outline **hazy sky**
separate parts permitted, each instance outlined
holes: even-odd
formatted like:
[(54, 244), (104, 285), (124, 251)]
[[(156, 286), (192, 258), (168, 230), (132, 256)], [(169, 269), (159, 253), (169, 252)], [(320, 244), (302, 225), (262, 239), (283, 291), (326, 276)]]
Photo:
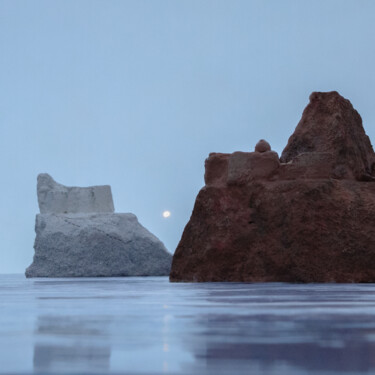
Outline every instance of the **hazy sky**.
[[(95, 0), (34, 1), (0, 0), (0, 158), (2, 179), (0, 201), (0, 272), (22, 272), (32, 262), (35, 215), (38, 211), (36, 192), (36, 177), (39, 172), (49, 172), (60, 184), (81, 186), (111, 184), (116, 212), (134, 212), (143, 224), (163, 241), (170, 252), (174, 251), (191, 213), (197, 193), (203, 185), (204, 161), (210, 152), (252, 151), (257, 140), (264, 137), (279, 154), (297, 123), (312, 91), (336, 90), (349, 99), (362, 116), (369, 137), (375, 140), (375, 1), (353, 0), (294, 1), (176, 0), (125, 1)], [(171, 217), (165, 220), (161, 214), (165, 208), (171, 211)]]

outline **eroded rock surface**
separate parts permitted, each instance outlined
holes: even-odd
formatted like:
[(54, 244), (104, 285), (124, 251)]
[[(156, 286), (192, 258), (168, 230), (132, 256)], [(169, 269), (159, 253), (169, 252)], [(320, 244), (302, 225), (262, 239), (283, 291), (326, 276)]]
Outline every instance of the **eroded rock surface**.
[(109, 185), (85, 187), (67, 187), (56, 182), (50, 175), (44, 173), (38, 175), (37, 182), (37, 192), (39, 208), (41, 213), (54, 213), (58, 214), (63, 213), (73, 213), (114, 212), (114, 206), (112, 197), (111, 188)]
[(267, 147), (256, 147), (255, 152), (226, 154), (212, 153), (206, 161), (205, 185), (197, 196), (193, 212), (174, 255), (170, 277), (171, 281), (276, 281), (299, 282), (375, 282), (375, 201), (374, 166), (375, 156), (370, 142), (362, 126), (362, 120), (349, 101), (340, 96), (337, 92), (313, 93), (298, 125), (280, 158)]
[(58, 184), (48, 174), (40, 174), (38, 178), (37, 193), (41, 213), (37, 215), (35, 225), (36, 237), (34, 245), (35, 253), (33, 262), (26, 270), (26, 277), (101, 277), (124, 276), (164, 276), (169, 275), (172, 257), (168, 252), (161, 241), (140, 224), (135, 215), (128, 213), (113, 213), (113, 203), (110, 186), (97, 186), (86, 188), (71, 188)]
[(162, 242), (139, 223), (135, 215), (124, 213), (100, 213), (94, 214), (77, 213), (73, 214), (37, 214), (35, 223), (36, 237), (34, 246), (35, 252), (33, 263), (26, 271), (26, 277), (102, 277), (125, 276), (164, 276), (169, 274), (171, 262), (171, 256), (167, 251)]
[(310, 102), (304, 111), (302, 117), (293, 134), (289, 139), (288, 143), (281, 155), (281, 161), (285, 163), (291, 161), (300, 154), (316, 152), (322, 153), (331, 153), (334, 161), (333, 169), (334, 177), (345, 179), (370, 180), (374, 179), (375, 159), (371, 143), (362, 126), (362, 120), (359, 114), (353, 107), (349, 100), (345, 99), (335, 91), (326, 93), (315, 92), (310, 95)]

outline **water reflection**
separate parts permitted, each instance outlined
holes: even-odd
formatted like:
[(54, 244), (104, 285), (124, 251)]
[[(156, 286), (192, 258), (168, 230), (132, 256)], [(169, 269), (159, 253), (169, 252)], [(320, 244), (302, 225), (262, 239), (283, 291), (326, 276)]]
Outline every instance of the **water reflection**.
[(348, 284), (344, 285), (242, 284), (170, 284), (166, 278), (70, 279), (56, 280), (29, 280), (0, 276), (0, 373), (46, 373), (50, 374), (95, 373), (108, 374), (129, 373), (137, 375), (166, 374), (184, 375), (189, 374), (236, 374), (298, 375), (305, 374), (375, 374), (375, 285)]
[[(327, 321), (306, 319), (280, 318), (276, 316), (259, 316), (247, 317), (210, 315), (203, 318), (199, 318), (196, 323), (202, 326), (203, 333), (197, 338), (197, 345), (190, 346), (190, 350), (194, 350), (197, 363), (204, 363), (207, 371), (235, 367), (238, 371), (245, 371), (251, 368), (273, 368), (282, 362), (290, 366), (289, 371), (295, 370), (316, 371), (335, 371), (335, 373), (351, 372), (360, 373), (373, 372), (375, 368), (375, 343), (368, 340), (368, 335), (375, 333), (374, 321), (369, 317), (366, 323), (362, 321), (363, 327), (349, 327), (353, 322), (340, 317)], [(201, 339), (205, 339), (205, 346), (202, 345)]]
[(109, 347), (84, 347), (76, 346), (36, 345), (34, 348), (34, 370), (38, 372), (51, 372), (55, 370), (68, 369), (69, 372), (79, 371), (102, 372), (109, 369), (110, 349)]
[[(375, 370), (375, 350), (374, 291), (358, 286), (353, 289), (349, 286), (309, 286), (281, 284), (171, 284), (157, 280), (97, 280), (50, 281), (42, 286), (61, 286), (66, 292), (51, 296), (45, 295), (38, 297), (42, 306), (64, 306), (69, 303), (68, 311), (70, 315), (54, 316), (47, 315), (39, 317), (37, 334), (39, 338), (50, 337), (50, 345), (40, 344), (35, 345), (34, 366), (36, 371), (77, 370), (109, 372), (114, 371), (132, 371), (136, 373), (172, 373), (183, 374), (194, 373), (213, 374), (232, 373), (241, 374), (251, 372), (273, 374), (322, 373), (328, 371), (335, 373), (367, 373)], [(111, 346), (114, 354), (111, 359)]]
[(101, 319), (93, 319), (87, 316), (73, 317), (57, 315), (38, 316), (37, 327), (35, 335), (42, 341), (34, 345), (34, 354), (33, 363), (35, 372), (51, 372), (65, 370), (72, 372), (76, 371), (95, 372), (108, 372), (110, 365), (110, 356), (111, 352), (108, 335), (106, 328), (108, 325), (108, 321)]
[[(198, 314), (191, 324), (201, 333), (188, 340), (188, 347), (194, 354), (196, 361), (191, 370), (204, 369), (204, 373), (246, 373), (251, 370), (269, 374), (325, 373), (329, 371), (334, 374), (349, 373), (375, 373), (375, 302), (373, 289), (351, 290), (349, 286), (330, 286), (260, 285), (253, 284), (248, 286), (242, 285), (236, 290), (226, 291), (220, 288), (206, 290), (206, 299), (208, 304), (215, 304), (222, 307), (217, 312)], [(236, 305), (236, 313), (223, 313), (230, 304)]]

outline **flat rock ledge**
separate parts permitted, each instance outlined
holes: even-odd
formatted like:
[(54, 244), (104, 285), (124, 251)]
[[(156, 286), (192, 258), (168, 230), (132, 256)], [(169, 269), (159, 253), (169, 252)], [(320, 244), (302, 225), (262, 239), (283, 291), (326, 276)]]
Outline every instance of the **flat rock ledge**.
[[(109, 277), (132, 276), (165, 276), (169, 275), (172, 257), (160, 240), (140, 224), (133, 213), (94, 212), (69, 212), (73, 201), (77, 201), (79, 207), (83, 207), (83, 211), (90, 210), (96, 204), (105, 209), (113, 207), (111, 191), (106, 188), (103, 194), (97, 194), (98, 189), (82, 188), (75, 188), (67, 192), (67, 196), (56, 194), (57, 190), (64, 191), (63, 185), (56, 189), (56, 185), (52, 184), (52, 194), (45, 190), (50, 197), (47, 204), (41, 205), (50, 212), (37, 214), (35, 225), (36, 238), (34, 244), (35, 254), (32, 264), (25, 270), (26, 277)], [(38, 198), (40, 191), (39, 187), (47, 184), (40, 184), (40, 180), (54, 181), (43, 174), (38, 180)], [(83, 196), (89, 198), (83, 204), (79, 198)], [(58, 203), (53, 200), (54, 195)]]
[(192, 214), (173, 257), (170, 281), (201, 282), (217, 281), (246, 282), (375, 282), (375, 183), (375, 155), (369, 139), (363, 128), (361, 117), (349, 101), (334, 91), (325, 93), (317, 92), (313, 93), (301, 119), (280, 158), (265, 140), (258, 141), (254, 152), (211, 153), (205, 163), (205, 185), (198, 194)]

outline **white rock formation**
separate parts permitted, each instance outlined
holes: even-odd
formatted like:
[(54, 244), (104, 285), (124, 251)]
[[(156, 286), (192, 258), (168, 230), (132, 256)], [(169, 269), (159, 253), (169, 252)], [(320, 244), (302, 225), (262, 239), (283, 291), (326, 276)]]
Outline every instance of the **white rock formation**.
[(37, 192), (39, 208), (41, 213), (54, 213), (58, 214), (63, 213), (79, 213), (102, 212), (114, 212), (114, 207), (110, 185), (85, 187), (67, 187), (56, 182), (53, 179), (50, 175), (44, 173), (38, 175), (37, 182)]
[[(75, 193), (68, 199), (64, 201), (59, 194), (54, 194), (58, 190), (54, 184), (58, 186), (49, 175), (38, 175), (38, 196), (41, 212), (43, 208), (53, 212), (38, 214), (35, 225), (36, 237), (34, 246), (35, 252), (33, 263), (26, 270), (26, 277), (78, 277), (143, 276), (158, 276), (169, 275), (172, 257), (168, 252), (161, 241), (140, 224), (135, 215), (128, 213), (115, 213), (107, 212), (89, 213), (85, 212), (59, 213), (53, 211), (60, 210), (68, 211), (70, 202), (78, 197), (80, 193)], [(39, 197), (39, 193), (44, 194), (39, 190), (39, 186), (49, 186), (53, 187), (45, 190), (47, 196), (51, 191), (55, 192), (47, 199)], [(90, 203), (85, 206), (77, 200), (77, 207), (83, 207), (83, 211), (94, 206)], [(52, 196), (55, 196), (59, 203), (54, 203)], [(86, 197), (86, 192), (81, 195)], [(112, 197), (109, 195), (113, 206)], [(109, 201), (103, 198), (103, 202)], [(99, 207), (105, 207), (104, 203)], [(104, 196), (108, 198), (108, 193)], [(71, 194), (71, 190), (67, 195)]]

